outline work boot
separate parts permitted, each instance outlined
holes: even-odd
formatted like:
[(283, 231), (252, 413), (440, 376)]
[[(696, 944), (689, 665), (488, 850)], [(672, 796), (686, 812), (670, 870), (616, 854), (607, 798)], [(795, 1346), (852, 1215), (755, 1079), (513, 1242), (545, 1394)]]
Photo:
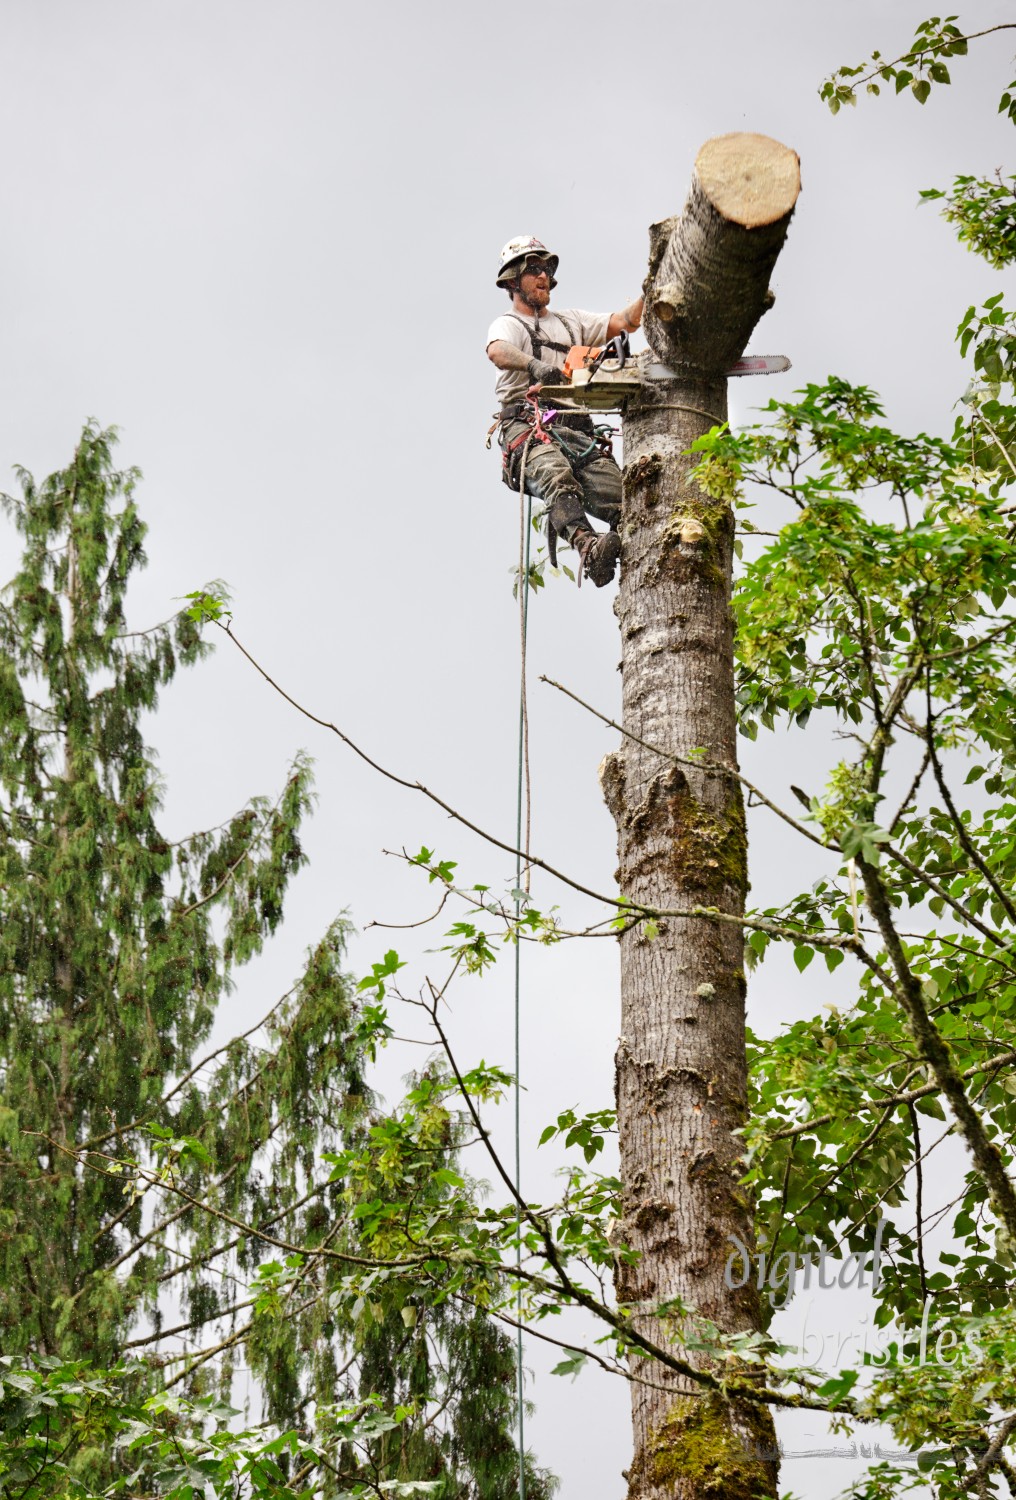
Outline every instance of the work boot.
[(613, 530), (601, 533), (587, 527), (577, 528), (571, 539), (580, 559), (578, 574), (579, 586), (584, 572), (598, 588), (610, 583), (613, 579), (621, 547), (619, 535)]

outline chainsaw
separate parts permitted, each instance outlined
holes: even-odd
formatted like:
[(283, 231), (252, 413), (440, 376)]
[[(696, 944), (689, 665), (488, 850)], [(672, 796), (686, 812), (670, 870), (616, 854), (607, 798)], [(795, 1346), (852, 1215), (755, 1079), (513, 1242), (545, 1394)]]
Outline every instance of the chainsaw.
[[(621, 339), (613, 339), (602, 347), (585, 344), (573, 344), (564, 362), (564, 378), (574, 386), (586, 386), (594, 376), (617, 377), (629, 364), (630, 355), (626, 348), (614, 348), (621, 344)], [(791, 364), (784, 354), (747, 354), (728, 369), (727, 375), (779, 375), (791, 368)], [(665, 380), (675, 374), (667, 365), (642, 365), (650, 380)]]
[[(678, 373), (652, 358), (650, 350), (632, 358), (623, 335), (604, 346), (571, 346), (562, 369), (568, 387), (553, 387), (555, 403), (561, 395), (582, 407), (603, 410), (614, 409), (623, 398), (645, 384), (676, 379)], [(786, 356), (757, 355), (741, 357), (725, 374), (734, 377), (780, 373), (791, 369), (791, 362)]]

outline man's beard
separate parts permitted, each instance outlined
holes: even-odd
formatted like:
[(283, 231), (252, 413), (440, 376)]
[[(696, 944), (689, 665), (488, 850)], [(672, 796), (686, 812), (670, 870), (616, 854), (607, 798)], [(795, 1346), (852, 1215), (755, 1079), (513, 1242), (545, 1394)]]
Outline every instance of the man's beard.
[(536, 288), (528, 295), (520, 289), (520, 294), (527, 307), (534, 313), (538, 312), (545, 308), (549, 303), (550, 298), (548, 290)]

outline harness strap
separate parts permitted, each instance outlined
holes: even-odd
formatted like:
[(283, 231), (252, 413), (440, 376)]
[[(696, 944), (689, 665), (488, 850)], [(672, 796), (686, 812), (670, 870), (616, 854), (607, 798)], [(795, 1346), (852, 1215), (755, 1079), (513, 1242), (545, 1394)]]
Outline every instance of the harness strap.
[(544, 432), (537, 432), (534, 427), (529, 427), (507, 443), (504, 450), (506, 456), (510, 456), (531, 437), (545, 443), (551, 441), (550, 435)]
[(563, 324), (572, 342), (566, 345), (551, 339), (540, 332), (540, 321), (537, 315), (534, 319), (534, 328), (530, 326), (524, 319), (513, 312), (504, 315), (519, 323), (525, 331), (529, 339), (534, 358), (542, 359), (542, 349), (547, 348), (566, 354), (579, 340), (566, 319), (559, 313), (552, 314)]

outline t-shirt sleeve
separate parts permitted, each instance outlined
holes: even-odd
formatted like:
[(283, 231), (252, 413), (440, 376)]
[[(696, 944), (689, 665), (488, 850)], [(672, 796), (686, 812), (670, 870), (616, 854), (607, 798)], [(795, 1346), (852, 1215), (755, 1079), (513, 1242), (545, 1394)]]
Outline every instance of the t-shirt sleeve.
[(513, 345), (524, 352), (528, 349), (525, 330), (521, 324), (514, 319), (503, 315), (496, 318), (490, 325), (487, 336), (486, 347), (495, 341), (502, 341)]
[(580, 321), (582, 334), (581, 343), (590, 346), (603, 345), (607, 341), (610, 313), (601, 313), (578, 309), (572, 309), (571, 316)]

